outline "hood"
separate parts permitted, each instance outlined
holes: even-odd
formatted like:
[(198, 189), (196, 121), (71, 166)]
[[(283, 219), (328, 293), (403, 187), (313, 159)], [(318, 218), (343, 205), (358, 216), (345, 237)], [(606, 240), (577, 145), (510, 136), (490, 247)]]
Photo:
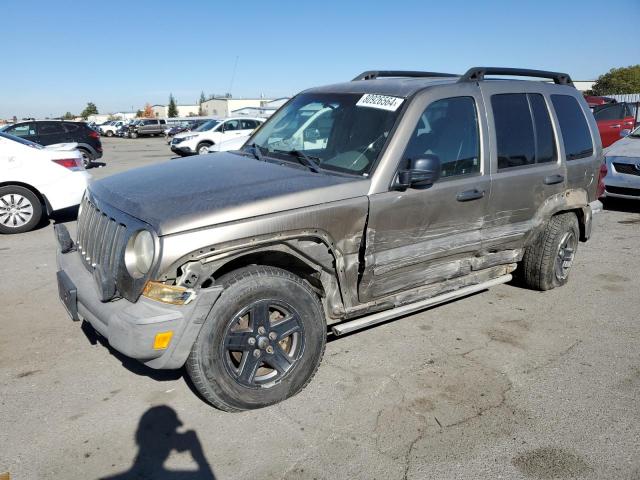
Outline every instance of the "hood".
[(71, 142), (73, 143), (64, 143), (52, 144), (45, 147), (46, 150), (65, 151), (71, 151), (77, 149), (79, 143), (75, 142)]
[(176, 138), (183, 138), (187, 136), (198, 135), (199, 135), (203, 132), (191, 131), (186, 131), (178, 133), (173, 137)]
[(90, 188), (91, 194), (114, 207), (151, 225), (160, 235), (164, 235), (277, 212), (366, 195), (371, 181), (364, 178), (319, 174), (297, 167), (259, 161), (241, 154), (225, 152), (183, 158), (132, 170), (97, 181)]
[(610, 157), (633, 157), (640, 158), (640, 138), (628, 136), (619, 140), (610, 146), (604, 149), (605, 156)]

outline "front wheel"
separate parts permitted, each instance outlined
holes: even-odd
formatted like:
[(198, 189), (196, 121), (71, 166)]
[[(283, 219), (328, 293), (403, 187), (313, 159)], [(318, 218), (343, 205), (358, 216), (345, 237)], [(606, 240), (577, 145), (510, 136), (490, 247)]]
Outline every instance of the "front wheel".
[(548, 290), (566, 284), (568, 280), (578, 246), (580, 233), (578, 221), (576, 215), (571, 212), (554, 215), (548, 222), (544, 230), (538, 237), (535, 243), (527, 247), (522, 262), (522, 277), (526, 286), (539, 290)]
[(114, 135), (113, 131), (109, 130), (106, 132), (106, 136), (108, 137), (112, 137)]
[(197, 150), (198, 155), (203, 155), (209, 153), (209, 152), (208, 148), (213, 144), (207, 143), (200, 143), (196, 148), (196, 152)]
[(129, 134), (130, 138), (135, 139), (138, 137), (138, 133), (134, 132), (132, 132)]
[(275, 267), (251, 266), (229, 273), (218, 280), (225, 289), (211, 311), (194, 344), (186, 364), (187, 371), (199, 393), (215, 407), (228, 411), (239, 411), (259, 408), (274, 404), (294, 395), (303, 389), (316, 373), (324, 352), (326, 341), (326, 323), (319, 299), (306, 282), (287, 271)]

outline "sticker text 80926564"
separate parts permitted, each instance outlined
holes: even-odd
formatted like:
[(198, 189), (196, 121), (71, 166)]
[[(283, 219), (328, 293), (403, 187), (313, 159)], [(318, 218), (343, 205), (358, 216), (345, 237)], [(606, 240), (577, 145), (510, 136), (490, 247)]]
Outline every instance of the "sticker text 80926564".
[(380, 109), (391, 111), (395, 111), (399, 108), (402, 103), (404, 99), (399, 97), (390, 96), (374, 94), (364, 94), (356, 104), (356, 106), (363, 107), (375, 108)]

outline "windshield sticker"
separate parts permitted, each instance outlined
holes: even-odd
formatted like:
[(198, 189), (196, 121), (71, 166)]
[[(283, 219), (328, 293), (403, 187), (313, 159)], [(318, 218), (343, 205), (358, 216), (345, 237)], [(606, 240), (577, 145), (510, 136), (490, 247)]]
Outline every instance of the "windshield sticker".
[(390, 111), (395, 111), (399, 108), (402, 103), (404, 99), (398, 97), (381, 95), (373, 94), (364, 94), (361, 98), (356, 104), (356, 106), (365, 107), (375, 108)]

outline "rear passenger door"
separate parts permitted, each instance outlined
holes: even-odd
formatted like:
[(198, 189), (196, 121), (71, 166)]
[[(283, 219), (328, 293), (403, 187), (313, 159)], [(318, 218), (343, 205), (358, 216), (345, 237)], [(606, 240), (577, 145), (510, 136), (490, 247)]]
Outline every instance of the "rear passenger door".
[(508, 92), (500, 82), (484, 82), (482, 88), (489, 120), (492, 155), (490, 213), (484, 235), (484, 248), (490, 251), (496, 251), (521, 248), (526, 235), (536, 223), (536, 213), (548, 198), (563, 192), (566, 187), (566, 173), (564, 164), (560, 158), (557, 145), (557, 136), (551, 118), (550, 99), (524, 82), (517, 92)]
[(67, 141), (67, 133), (62, 123), (63, 122), (43, 121), (41, 122), (37, 122), (37, 130), (39, 141), (42, 145), (49, 145), (59, 143), (63, 143)]
[(594, 116), (597, 122), (602, 142), (603, 147), (609, 146), (620, 139), (620, 134), (623, 128), (623, 123), (625, 115), (625, 103), (616, 103), (597, 108), (594, 112)]

